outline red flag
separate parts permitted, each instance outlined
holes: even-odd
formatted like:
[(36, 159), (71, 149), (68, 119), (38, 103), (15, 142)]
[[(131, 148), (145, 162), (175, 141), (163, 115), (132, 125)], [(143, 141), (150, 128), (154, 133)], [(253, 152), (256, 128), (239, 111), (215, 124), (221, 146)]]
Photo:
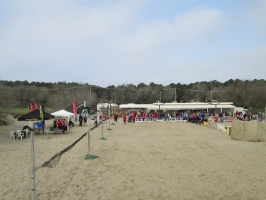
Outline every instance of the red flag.
[(76, 110), (76, 103), (74, 102), (72, 102), (72, 106), (74, 115), (75, 117), (77, 115)]
[(31, 101), (30, 104), (30, 112), (34, 111), (33, 103)]
[(35, 101), (34, 103), (35, 109), (38, 109), (38, 105)]

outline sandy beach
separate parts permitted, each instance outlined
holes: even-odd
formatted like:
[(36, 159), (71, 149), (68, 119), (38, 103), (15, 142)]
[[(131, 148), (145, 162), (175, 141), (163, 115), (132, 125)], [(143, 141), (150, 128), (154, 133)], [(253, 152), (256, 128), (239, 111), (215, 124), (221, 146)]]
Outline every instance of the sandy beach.
[[(164, 200), (187, 199), (266, 199), (266, 146), (264, 142), (249, 142), (233, 140), (226, 134), (214, 129), (190, 123), (178, 122), (149, 122), (124, 124), (120, 121), (115, 125), (111, 125), (111, 130), (107, 130), (109, 126), (108, 122), (90, 132), (91, 138), (90, 154), (100, 156), (91, 160), (84, 160), (85, 156), (88, 152), (88, 140), (87, 136), (80, 141), (69, 151), (62, 156), (58, 164), (53, 168), (41, 168), (36, 171), (36, 199), (47, 200), (69, 200), (104, 199), (133, 200), (160, 199)], [(31, 199), (30, 158), (30, 138), (22, 140), (12, 140), (9, 136), (9, 131), (21, 128), (28, 122), (18, 122), (14, 119), (12, 124), (0, 128), (0, 153), (1, 157), (0, 170), (0, 200), (21, 199)], [(36, 168), (48, 160), (54, 155), (73, 143), (84, 133), (88, 131), (88, 127), (81, 127), (75, 126), (74, 133), (64, 134), (35, 135), (35, 164)], [(100, 140), (102, 133), (106, 140)]]

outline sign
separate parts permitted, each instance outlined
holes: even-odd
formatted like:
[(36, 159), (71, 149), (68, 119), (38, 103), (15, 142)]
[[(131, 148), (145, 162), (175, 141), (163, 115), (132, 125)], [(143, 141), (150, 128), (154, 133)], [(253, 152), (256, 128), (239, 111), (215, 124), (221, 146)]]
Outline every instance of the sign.
[(42, 123), (40, 122), (35, 122), (34, 125), (34, 129), (41, 129), (42, 127)]

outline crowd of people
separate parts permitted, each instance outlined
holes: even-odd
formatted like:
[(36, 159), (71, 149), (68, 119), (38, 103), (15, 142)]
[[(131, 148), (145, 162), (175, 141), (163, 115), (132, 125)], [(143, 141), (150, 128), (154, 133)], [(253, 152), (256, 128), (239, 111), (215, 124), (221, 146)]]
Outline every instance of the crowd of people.
[[(161, 120), (165, 121), (180, 120), (198, 124), (202, 124), (207, 121), (213, 119), (216, 121), (222, 122), (229, 118), (231, 122), (233, 118), (237, 120), (248, 121), (252, 120), (252, 119), (248, 112), (242, 112), (236, 111), (235, 113), (227, 112), (219, 112), (218, 114), (213, 110), (207, 113), (206, 111), (198, 111), (190, 110), (192, 111), (173, 112), (175, 111), (170, 112), (162, 111), (152, 112), (136, 111), (132, 111), (126, 112), (122, 114), (122, 119), (124, 124), (129, 123), (134, 123), (137, 121), (152, 121)], [(74, 122), (70, 119), (68, 123), (66, 119), (54, 119), (54, 134), (59, 133), (68, 134), (73, 126), (74, 126)], [(88, 120), (86, 114), (85, 116), (79, 115), (79, 126), (85, 126)], [(111, 117), (116, 123), (119, 117), (119, 113), (114, 113)], [(93, 116), (94, 126), (98, 126), (98, 118), (97, 114)], [(259, 121), (263, 121), (263, 117), (259, 115), (258, 118)], [(103, 115), (103, 121), (106, 120)], [(100, 122), (102, 118), (99, 118)]]
[(151, 112), (147, 113), (142, 111), (129, 111), (128, 113), (124, 113), (123, 116), (123, 120), (124, 122), (133, 123), (137, 121), (149, 121), (162, 120), (166, 121), (177, 120), (186, 120), (190, 122), (196, 122), (196, 120), (200, 120), (203, 121), (205, 116), (206, 115), (202, 112), (193, 112), (189, 113), (185, 112), (176, 112), (178, 113), (172, 112), (159, 112), (161, 111), (155, 112)]
[[(246, 121), (250, 121), (251, 117), (249, 116), (248, 112), (240, 112), (236, 111), (236, 113), (226, 112), (219, 112), (218, 114), (213, 110), (207, 113), (206, 111), (198, 111), (190, 110), (192, 111), (172, 112), (160, 111), (154, 112), (134, 111), (130, 111), (122, 115), (122, 119), (124, 124), (129, 123), (134, 123), (137, 121), (150, 121), (161, 120), (165, 121), (180, 120), (184, 120), (191, 123), (201, 124), (205, 121), (207, 122), (210, 118), (214, 118), (216, 122), (217, 121), (223, 122), (226, 119), (230, 119), (231, 122), (233, 118), (239, 120)], [(67, 134), (74, 125), (70, 118), (69, 122), (65, 119), (54, 119), (54, 127), (55, 133), (62, 133)], [(86, 114), (85, 116), (79, 115), (79, 126), (85, 126), (88, 120)], [(112, 115), (114, 122), (118, 122), (117, 121), (119, 117), (119, 113), (115, 113)], [(98, 119), (97, 115), (93, 116), (94, 122), (94, 126), (98, 126)], [(262, 117), (258, 118), (262, 120)]]
[(192, 123), (198, 123), (202, 124), (204, 121), (208, 121), (208, 119), (213, 118), (217, 121), (223, 122), (224, 120), (230, 121), (234, 118), (238, 120), (246, 121), (250, 121), (251, 117), (249, 116), (248, 112), (240, 112), (236, 111), (236, 113), (228, 112), (221, 112), (217, 113), (213, 110), (207, 113), (206, 111), (198, 111), (190, 110), (192, 111), (174, 112), (159, 112), (161, 111), (147, 113), (143, 111), (130, 111), (126, 113), (123, 114), (123, 120), (124, 122), (133, 123), (136, 121), (149, 121), (162, 120), (166, 121), (179, 120), (185, 120)]
[(54, 132), (54, 134), (60, 133), (67, 134), (71, 131), (71, 127), (72, 129), (74, 125), (74, 122), (70, 119), (67, 123), (67, 120), (65, 119), (59, 119), (55, 118), (53, 122)]
[(237, 120), (248, 121), (250, 121), (252, 119), (251, 116), (249, 116), (248, 112), (243, 112), (245, 111), (241, 112), (240, 112), (237, 110), (235, 114), (236, 115), (234, 115)]
[(86, 115), (82, 116), (80, 113), (79, 118), (79, 125), (80, 127), (84, 125), (86, 125), (87, 121), (87, 116)]

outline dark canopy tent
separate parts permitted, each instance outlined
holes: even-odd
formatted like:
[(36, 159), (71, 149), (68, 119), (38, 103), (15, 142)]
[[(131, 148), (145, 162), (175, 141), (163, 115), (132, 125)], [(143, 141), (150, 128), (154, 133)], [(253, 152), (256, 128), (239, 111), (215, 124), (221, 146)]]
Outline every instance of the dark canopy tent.
[[(19, 121), (35, 121), (42, 120), (41, 118), (40, 114), (40, 110), (38, 109), (35, 110), (19, 117), (18, 120)], [(43, 120), (47, 120), (55, 118), (54, 117), (54, 116), (48, 113), (44, 112), (43, 113), (43, 118), (44, 118)]]
[[(54, 116), (50, 114), (39, 110), (40, 109), (35, 109), (35, 110), (31, 112), (21, 116), (18, 119), (18, 121), (37, 121), (42, 120), (42, 124), (43, 134), (44, 132), (44, 120), (46, 120), (53, 119), (54, 117)], [(43, 119), (42, 117), (43, 114)]]

